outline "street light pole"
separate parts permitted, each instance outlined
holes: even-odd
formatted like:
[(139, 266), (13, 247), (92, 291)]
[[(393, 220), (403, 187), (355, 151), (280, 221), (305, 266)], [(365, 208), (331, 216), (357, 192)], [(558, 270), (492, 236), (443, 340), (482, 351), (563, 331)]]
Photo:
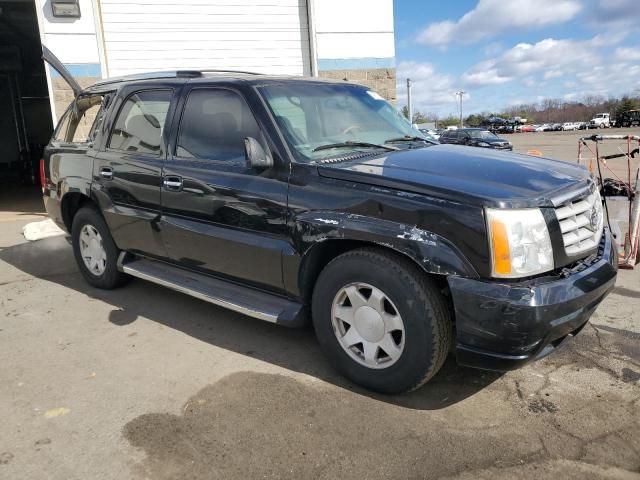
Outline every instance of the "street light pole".
[(412, 108), (411, 89), (411, 79), (407, 78), (406, 82), (407, 88), (407, 102), (409, 121), (412, 125), (413, 123), (413, 112)]
[(463, 91), (459, 91), (455, 93), (457, 94), (455, 95), (459, 97), (459, 109), (460, 114), (459, 123), (460, 128), (463, 128), (463, 113), (462, 109), (463, 95), (467, 92)]

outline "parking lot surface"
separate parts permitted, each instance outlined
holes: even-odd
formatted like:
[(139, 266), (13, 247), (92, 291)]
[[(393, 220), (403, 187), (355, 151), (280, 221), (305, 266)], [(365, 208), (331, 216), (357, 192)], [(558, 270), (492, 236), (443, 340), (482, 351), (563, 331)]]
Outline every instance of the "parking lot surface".
[[(103, 291), (88, 287), (77, 269), (68, 240), (62, 236), (27, 243), (20, 233), (24, 224), (44, 218), (38, 200), (15, 205), (5, 196), (0, 203), (0, 478), (9, 479), (340, 478), (431, 478), (640, 479), (640, 269), (620, 272), (615, 290), (598, 309), (588, 326), (561, 350), (543, 360), (506, 374), (460, 368), (451, 357), (437, 376), (419, 391), (403, 396), (379, 396), (356, 387), (331, 370), (320, 351), (311, 330), (292, 330), (251, 319), (143, 281), (134, 280), (119, 290)], [(545, 155), (574, 161), (579, 132), (508, 135), (517, 152), (536, 147)]]

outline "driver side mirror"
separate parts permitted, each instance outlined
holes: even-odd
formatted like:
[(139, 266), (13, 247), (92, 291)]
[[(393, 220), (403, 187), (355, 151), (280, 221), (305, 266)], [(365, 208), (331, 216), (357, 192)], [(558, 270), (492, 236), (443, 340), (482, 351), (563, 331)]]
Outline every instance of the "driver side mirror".
[(254, 137), (247, 137), (244, 139), (245, 155), (248, 168), (257, 168), (264, 169), (272, 167), (274, 164), (272, 157), (265, 151), (260, 143)]

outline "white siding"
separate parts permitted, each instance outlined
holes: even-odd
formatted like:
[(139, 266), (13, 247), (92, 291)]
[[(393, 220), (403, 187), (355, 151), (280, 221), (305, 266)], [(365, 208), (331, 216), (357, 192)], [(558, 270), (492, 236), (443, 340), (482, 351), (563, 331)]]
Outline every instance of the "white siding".
[(198, 0), (188, 0), (183, 3), (178, 0), (99, 0), (108, 72), (109, 76), (166, 69), (236, 69), (279, 74), (310, 75), (308, 24), (306, 12), (306, 0)]
[(317, 54), (319, 59), (380, 58), (393, 58), (395, 54), (393, 15), (393, 0), (314, 0), (314, 16)]

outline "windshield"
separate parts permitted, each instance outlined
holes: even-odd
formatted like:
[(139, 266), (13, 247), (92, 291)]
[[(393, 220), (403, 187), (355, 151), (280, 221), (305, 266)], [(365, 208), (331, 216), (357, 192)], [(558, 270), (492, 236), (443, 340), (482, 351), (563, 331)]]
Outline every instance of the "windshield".
[(386, 141), (407, 137), (416, 137), (427, 140), (422, 132), (413, 128), (405, 118), (379, 95), (365, 87), (352, 85), (292, 82), (285, 84), (277, 84), (259, 87), (297, 161), (307, 163), (360, 151), (373, 151), (372, 147), (348, 145), (333, 149), (313, 150), (324, 145), (339, 144), (346, 142), (364, 142), (372, 144), (384, 145)]
[(472, 138), (479, 139), (494, 139), (498, 138), (496, 135), (488, 131), (484, 130), (470, 130), (469, 133)]

